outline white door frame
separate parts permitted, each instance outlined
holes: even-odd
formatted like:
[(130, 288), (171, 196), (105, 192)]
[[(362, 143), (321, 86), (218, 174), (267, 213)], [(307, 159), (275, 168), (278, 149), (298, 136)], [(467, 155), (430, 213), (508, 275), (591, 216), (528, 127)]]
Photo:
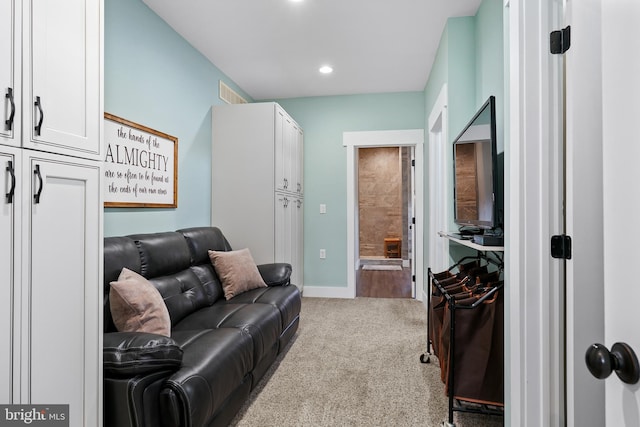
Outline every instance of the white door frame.
[(506, 207), (505, 230), (505, 318), (505, 425), (525, 427), (564, 425), (563, 353), (564, 347), (562, 308), (562, 262), (550, 257), (550, 236), (562, 233), (562, 186), (557, 173), (562, 151), (562, 113), (560, 109), (561, 57), (549, 54), (549, 33), (560, 28), (562, 0), (532, 0), (510, 2), (506, 0), (505, 19), (508, 29), (505, 38), (507, 45), (509, 110), (504, 122), (509, 124), (508, 141), (505, 145), (505, 203)]
[[(450, 201), (447, 191), (449, 184), (448, 178), (450, 169), (446, 149), (451, 146), (448, 143), (448, 116), (447, 112), (448, 100), (447, 84), (444, 83), (428, 119), (429, 143), (429, 232), (429, 266), (434, 271), (443, 271), (450, 267), (449, 240), (439, 236), (437, 231), (448, 231), (448, 208)], [(426, 294), (422, 301), (427, 301)], [(422, 288), (423, 293), (428, 291)]]
[[(356, 272), (359, 267), (358, 229), (357, 164), (357, 148), (364, 148), (398, 146), (415, 146), (415, 163), (416, 199), (415, 208), (416, 250), (414, 254), (414, 261), (416, 265), (416, 279), (415, 283), (416, 289), (423, 289), (424, 265), (423, 255), (424, 247), (423, 240), (424, 230), (423, 226), (424, 218), (423, 208), (424, 204), (423, 157), (424, 129), (415, 129), (411, 130), (343, 132), (343, 144), (347, 150), (347, 286), (346, 297), (355, 299), (356, 293)], [(421, 293), (416, 293), (417, 299), (421, 299)]]

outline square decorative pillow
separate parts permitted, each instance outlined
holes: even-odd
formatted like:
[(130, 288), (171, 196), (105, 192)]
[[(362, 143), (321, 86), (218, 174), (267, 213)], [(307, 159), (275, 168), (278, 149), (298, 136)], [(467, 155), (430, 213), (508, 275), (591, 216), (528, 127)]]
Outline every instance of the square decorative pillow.
[(209, 250), (208, 253), (215, 270), (222, 283), (223, 288), (226, 300), (230, 300), (231, 298), (249, 290), (267, 286), (259, 272), (250, 252), (248, 248), (232, 251), (215, 251)]
[(109, 296), (111, 313), (116, 328), (121, 332), (144, 332), (162, 335), (170, 337), (171, 322), (168, 310), (160, 293), (149, 281), (137, 273), (123, 267), (117, 281), (111, 282)]

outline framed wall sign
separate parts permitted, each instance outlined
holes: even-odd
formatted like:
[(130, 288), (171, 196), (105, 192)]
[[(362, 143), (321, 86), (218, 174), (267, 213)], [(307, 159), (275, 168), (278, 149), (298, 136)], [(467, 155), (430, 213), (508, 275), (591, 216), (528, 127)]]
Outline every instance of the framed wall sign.
[(177, 208), (177, 187), (178, 177), (177, 173), (178, 139), (174, 137), (105, 112), (104, 117), (104, 137), (106, 145), (104, 191), (104, 207), (113, 207)]

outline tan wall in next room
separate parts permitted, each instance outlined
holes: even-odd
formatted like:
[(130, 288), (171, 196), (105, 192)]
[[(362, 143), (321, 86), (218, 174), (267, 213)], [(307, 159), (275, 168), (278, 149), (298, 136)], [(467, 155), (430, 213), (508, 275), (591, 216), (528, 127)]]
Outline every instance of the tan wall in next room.
[(384, 237), (403, 237), (403, 213), (401, 153), (399, 147), (380, 147), (378, 148), (362, 148), (358, 150), (358, 188), (360, 256), (384, 256)]

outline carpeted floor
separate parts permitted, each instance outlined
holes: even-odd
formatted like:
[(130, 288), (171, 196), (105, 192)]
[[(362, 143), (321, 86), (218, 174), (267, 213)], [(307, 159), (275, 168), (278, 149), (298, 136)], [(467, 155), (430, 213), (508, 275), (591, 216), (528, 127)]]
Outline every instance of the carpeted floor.
[[(231, 424), (236, 427), (339, 426), (416, 426), (438, 427), (447, 419), (447, 402), (436, 359), (429, 364), (420, 364), (419, 357), (425, 351), (426, 329), (426, 314), (422, 302), (408, 299), (377, 299), (369, 298), (343, 299), (303, 298), (301, 323), (296, 337), (268, 372)], [(501, 417), (461, 413), (455, 413), (455, 426), (460, 427), (496, 427), (504, 425)]]

